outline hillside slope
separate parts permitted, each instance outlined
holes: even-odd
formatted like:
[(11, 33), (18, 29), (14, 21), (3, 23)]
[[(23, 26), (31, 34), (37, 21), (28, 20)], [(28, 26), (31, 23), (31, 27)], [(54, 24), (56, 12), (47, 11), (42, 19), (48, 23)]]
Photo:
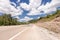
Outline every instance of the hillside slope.
[[(44, 23), (43, 20), (43, 19), (38, 21), (36, 24), (37, 25), (41, 27), (43, 27), (49, 30), (60, 34), (60, 11), (58, 11), (57, 10), (56, 15), (54, 15), (48, 18), (44, 19)], [(48, 21), (49, 18), (50, 21)], [(52, 20), (51, 21), (51, 19), (52, 19)], [(47, 21), (46, 22), (46, 20), (47, 20)]]
[(60, 39), (59, 35), (58, 37), (57, 34), (42, 27), (39, 27), (34, 24), (31, 24), (27, 25), (22, 25), (14, 26), (10, 26), (0, 27), (0, 40), (60, 40)]

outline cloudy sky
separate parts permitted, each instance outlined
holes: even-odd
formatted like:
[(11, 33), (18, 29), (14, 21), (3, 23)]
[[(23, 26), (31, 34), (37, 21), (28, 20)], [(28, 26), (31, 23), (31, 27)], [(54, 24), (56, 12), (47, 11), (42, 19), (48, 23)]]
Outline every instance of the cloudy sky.
[(56, 12), (58, 8), (59, 10), (60, 6), (60, 0), (0, 0), (0, 15), (3, 14), (7, 13), (5, 14), (12, 14), (10, 15), (14, 18), (17, 18), (19, 22), (20, 21), (25, 21), (23, 22), (28, 21), (34, 19), (38, 19), (39, 18), (47, 15), (53, 13), (51, 12)]

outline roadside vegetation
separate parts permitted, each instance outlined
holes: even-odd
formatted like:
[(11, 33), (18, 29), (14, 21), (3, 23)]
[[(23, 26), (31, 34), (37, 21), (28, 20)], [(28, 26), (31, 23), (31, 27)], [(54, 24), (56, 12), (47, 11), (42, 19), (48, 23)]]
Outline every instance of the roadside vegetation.
[(0, 18), (0, 26), (12, 25), (16, 25), (27, 24), (23, 22), (18, 22), (16, 18), (12, 18), (10, 14), (6, 15), (8, 14), (3, 14), (5, 15), (1, 15)]
[(59, 33), (60, 35), (60, 10), (56, 10), (58, 11), (56, 13), (51, 15), (47, 15), (47, 16), (39, 19), (39, 21), (37, 21), (36, 25), (39, 25), (37, 26), (45, 28), (56, 33)]
[(8, 14), (1, 15), (0, 18), (0, 26), (5, 25), (3, 26), (8, 25), (16, 25), (27, 24), (40, 22), (44, 22), (51, 21), (51, 20), (60, 16), (60, 10), (57, 10), (57, 12), (51, 15), (47, 15), (46, 17), (41, 17), (38, 19), (31, 20), (27, 22), (18, 22), (16, 18), (12, 18), (10, 14), (6, 15)]
[(38, 20), (41, 22), (51, 21), (52, 20), (60, 16), (60, 10), (57, 10), (57, 12), (51, 15), (47, 15), (46, 17), (42, 17)]
[(59, 17), (60, 15), (60, 10), (57, 10), (54, 14), (50, 15), (48, 15), (45, 17), (41, 17), (38, 19), (29, 21), (29, 23), (33, 23), (40, 22), (45, 22), (53, 20), (55, 18)]

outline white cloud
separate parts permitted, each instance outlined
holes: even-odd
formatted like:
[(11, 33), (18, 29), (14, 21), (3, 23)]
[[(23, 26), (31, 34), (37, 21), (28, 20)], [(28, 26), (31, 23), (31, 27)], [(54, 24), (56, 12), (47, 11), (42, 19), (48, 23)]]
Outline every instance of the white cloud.
[(40, 6), (42, 0), (28, 0), (31, 2), (29, 4), (31, 8), (36, 8)]
[[(57, 10), (56, 8), (60, 6), (60, 0), (52, 0), (51, 3), (47, 3), (46, 5), (36, 6), (39, 5), (37, 3), (39, 2), (36, 2), (35, 6), (34, 4), (33, 4), (35, 0), (31, 0), (32, 6), (34, 7), (31, 7), (36, 9), (34, 10), (31, 9), (30, 13), (26, 14), (29, 15), (37, 15), (42, 14), (39, 12), (44, 11), (44, 13), (50, 13)], [(40, 0), (40, 1), (41, 1), (42, 0)], [(36, 7), (37, 6), (37, 9)], [(52, 11), (52, 9), (53, 9), (53, 10)]]
[[(53, 0), (50, 3), (48, 3), (46, 5), (41, 5), (42, 0), (29, 0), (29, 4), (26, 4), (26, 3), (20, 3), (20, 5), (17, 8), (15, 8), (16, 7), (16, 4), (12, 2), (10, 2), (10, 0), (0, 0), (0, 12), (2, 12), (2, 13), (11, 14), (12, 16), (16, 16), (16, 18), (18, 18), (18, 20), (22, 21), (22, 20), (29, 21), (29, 20), (32, 20), (33, 18), (30, 18), (26, 16), (26, 17), (24, 17), (23, 19), (20, 19), (17, 15), (21, 15), (23, 11), (21, 8), (23, 8), (25, 10), (29, 11), (29, 13), (27, 15), (39, 15), (42, 14), (41, 11), (44, 11), (44, 13), (50, 13), (57, 10), (57, 9), (55, 8), (60, 7), (60, 0)], [(17, 0), (17, 3), (20, 2), (20, 0)], [(14, 6), (10, 5), (13, 4)], [(14, 7), (15, 6), (15, 7)]]
[(26, 16), (24, 17), (25, 18), (18, 20), (22, 22), (22, 21), (26, 22), (30, 20), (32, 20), (34, 19)]
[(16, 16), (12, 18), (17, 18), (17, 21), (21, 20), (20, 19), (20, 17), (19, 16)]
[(54, 8), (49, 8), (51, 9), (46, 9), (44, 12), (48, 14), (49, 13), (54, 12), (58, 9)]
[(9, 2), (12, 4), (14, 4), (12, 5), (16, 7), (16, 4), (13, 2)]
[[(12, 3), (8, 0), (0, 0), (0, 11), (7, 14), (11, 14), (12, 16), (21, 15), (23, 11), (20, 9), (18, 9), (16, 8), (9, 3)], [(15, 5), (14, 2), (13, 4)]]
[(17, 3), (21, 1), (19, 0), (17, 0)]
[[(38, 8), (41, 12), (42, 9), (45, 13), (50, 13), (50, 12), (58, 10), (56, 8), (60, 6), (60, 1), (58, 0), (52, 0), (51, 3), (47, 3), (46, 5), (43, 5)], [(52, 9), (53, 9), (53, 10), (52, 11)]]
[(25, 10), (29, 11), (31, 9), (30, 5), (29, 5), (25, 3), (20, 3), (20, 7), (21, 7)]
[(39, 19), (41, 17), (36, 18)]
[(29, 11), (30, 10), (33, 8), (36, 8), (40, 6), (41, 2), (41, 0), (29, 0), (29, 5), (25, 3), (21, 3), (20, 6), (24, 9)]
[(40, 11), (35, 8), (30, 9), (32, 10), (26, 15), (40, 15)]

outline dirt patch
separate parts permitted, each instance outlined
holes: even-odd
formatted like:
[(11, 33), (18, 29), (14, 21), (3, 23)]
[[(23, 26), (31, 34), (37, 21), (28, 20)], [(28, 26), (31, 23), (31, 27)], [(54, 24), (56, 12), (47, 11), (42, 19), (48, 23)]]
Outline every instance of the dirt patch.
[(54, 32), (59, 33), (60, 33), (60, 16), (56, 18), (51, 21), (45, 22), (37, 22), (36, 25), (40, 26), (38, 27), (43, 27)]

